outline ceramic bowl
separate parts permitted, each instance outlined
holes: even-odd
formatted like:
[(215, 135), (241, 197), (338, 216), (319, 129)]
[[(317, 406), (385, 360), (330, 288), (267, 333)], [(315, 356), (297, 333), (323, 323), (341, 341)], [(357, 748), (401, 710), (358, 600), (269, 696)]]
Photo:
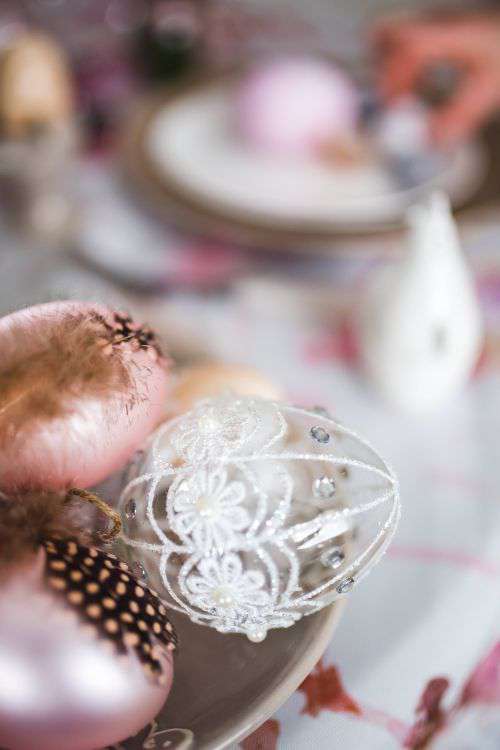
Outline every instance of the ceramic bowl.
[(155, 722), (136, 736), (116, 746), (112, 750), (151, 750), (167, 747), (172, 750), (222, 750), (243, 739), (265, 722), (290, 696), (314, 667), (329, 644), (344, 607), (344, 601), (340, 601), (312, 616), (304, 618), (291, 628), (271, 631), (263, 643), (255, 644), (241, 635), (223, 635), (212, 629), (191, 623), (188, 618), (174, 612), (171, 618), (175, 625), (180, 639), (180, 647), (175, 666), (174, 686), (166, 704)]

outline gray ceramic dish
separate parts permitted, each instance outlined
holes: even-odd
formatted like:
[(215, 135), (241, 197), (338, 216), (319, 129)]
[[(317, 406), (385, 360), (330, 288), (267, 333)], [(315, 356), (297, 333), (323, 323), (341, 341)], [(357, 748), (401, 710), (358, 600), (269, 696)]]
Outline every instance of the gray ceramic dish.
[(191, 623), (186, 617), (173, 613), (172, 617), (180, 638), (180, 650), (176, 659), (174, 687), (164, 708), (154, 724), (135, 737), (113, 747), (113, 750), (157, 750), (167, 747), (171, 750), (221, 750), (243, 739), (263, 723), (287, 700), (313, 668), (328, 645), (339, 620), (344, 604), (342, 600), (312, 616), (304, 618), (291, 628), (271, 631), (264, 642), (255, 645), (241, 635), (222, 635), (212, 629)]

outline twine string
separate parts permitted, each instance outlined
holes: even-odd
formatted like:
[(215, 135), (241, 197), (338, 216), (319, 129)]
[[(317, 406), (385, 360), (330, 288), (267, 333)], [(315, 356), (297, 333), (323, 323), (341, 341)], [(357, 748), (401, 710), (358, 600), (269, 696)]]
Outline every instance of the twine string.
[(99, 536), (105, 542), (113, 541), (121, 533), (122, 527), (122, 522), (120, 514), (116, 511), (106, 502), (96, 494), (87, 490), (78, 488), (72, 488), (68, 490), (67, 497), (68, 502), (74, 496), (94, 506), (100, 512), (111, 522), (111, 526), (107, 530), (100, 532)]

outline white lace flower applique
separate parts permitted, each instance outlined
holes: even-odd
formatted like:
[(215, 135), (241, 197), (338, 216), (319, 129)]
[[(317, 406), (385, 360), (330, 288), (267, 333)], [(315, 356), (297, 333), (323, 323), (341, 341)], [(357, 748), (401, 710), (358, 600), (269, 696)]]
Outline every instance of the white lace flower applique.
[(262, 449), (280, 439), (286, 430), (286, 422), (272, 403), (247, 397), (236, 398), (232, 395), (220, 397), (210, 401), (202, 401), (178, 424), (169, 438), (178, 455), (188, 462), (201, 462), (220, 459), (235, 454), (242, 450), (252, 450), (257, 446)]
[(222, 466), (214, 469), (202, 468), (186, 477), (179, 476), (169, 489), (167, 501), (170, 525), (180, 537), (203, 555), (209, 555), (213, 552), (221, 553), (235, 546), (239, 533), (247, 529), (251, 521), (248, 511), (242, 504), (245, 498), (245, 485), (239, 481), (228, 481), (227, 472)]
[(223, 632), (229, 632), (247, 623), (250, 631), (255, 630), (255, 625), (260, 622), (259, 612), (271, 604), (271, 594), (265, 590), (265, 576), (260, 570), (244, 569), (240, 557), (233, 553), (220, 558), (202, 558), (193, 572), (187, 577), (186, 584), (188, 597), (191, 603), (203, 611), (215, 611), (216, 627)]

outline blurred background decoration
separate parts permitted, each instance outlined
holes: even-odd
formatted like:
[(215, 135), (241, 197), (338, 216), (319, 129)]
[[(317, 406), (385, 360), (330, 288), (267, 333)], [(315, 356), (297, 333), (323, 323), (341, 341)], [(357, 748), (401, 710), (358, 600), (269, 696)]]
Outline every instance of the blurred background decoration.
[[(281, 735), (289, 748), (331, 747), (331, 710), (338, 713), (344, 748), (424, 747), (417, 732), (409, 744), (416, 698), (436, 673), (462, 686), (488, 641), (497, 639), (499, 513), (496, 501), (500, 487), (495, 455), (500, 418), (500, 134), (498, 114), (500, 83), (500, 17), (480, 3), (425, 0), (271, 0), (4, 0), (0, 7), (0, 313), (56, 298), (101, 301), (129, 310), (157, 328), (178, 366), (196, 364), (196, 370), (180, 370), (177, 386), (179, 403), (231, 383), (240, 392), (284, 393), (290, 401), (309, 405), (322, 403), (375, 440), (383, 454), (393, 458), (406, 509), (397, 548), (349, 610), (323, 666), (303, 685), (312, 726), (294, 698), (263, 731), (271, 744)], [(490, 720), (485, 714), (472, 726), (470, 748), (487, 748), (477, 737)], [(464, 38), (471, 40), (468, 49), (483, 50), (477, 70), (459, 47)], [(438, 724), (453, 732), (466, 698)], [(359, 701), (344, 693), (334, 658)], [(483, 601), (476, 593), (485, 585), (496, 593)], [(388, 79), (403, 95), (394, 97), (385, 90)], [(493, 705), (500, 707), (500, 685), (496, 680)], [(371, 730), (393, 744), (375, 744)], [(430, 738), (437, 726), (422, 718)], [(364, 704), (380, 707), (376, 720)], [(313, 703), (331, 690), (334, 698)], [(462, 121), (452, 107), (461, 102)], [(453, 131), (464, 120), (468, 131)], [(329, 690), (314, 690), (323, 679)]]

